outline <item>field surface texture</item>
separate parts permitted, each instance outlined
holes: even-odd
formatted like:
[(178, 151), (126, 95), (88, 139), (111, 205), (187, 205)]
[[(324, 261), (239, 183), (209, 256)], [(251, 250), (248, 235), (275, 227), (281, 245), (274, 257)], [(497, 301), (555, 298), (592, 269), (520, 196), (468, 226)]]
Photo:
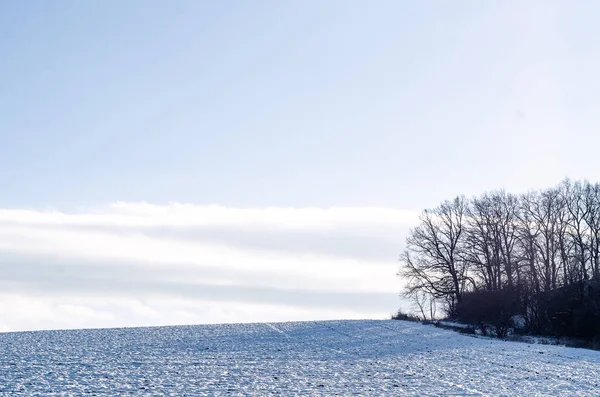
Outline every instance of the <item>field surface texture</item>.
[(466, 336), (409, 321), (356, 321), (300, 322), (120, 329), (29, 332), (0, 334), (0, 395), (83, 395), (262, 396), (276, 395), (403, 396), (600, 396), (600, 352), (554, 346), (524, 344)]

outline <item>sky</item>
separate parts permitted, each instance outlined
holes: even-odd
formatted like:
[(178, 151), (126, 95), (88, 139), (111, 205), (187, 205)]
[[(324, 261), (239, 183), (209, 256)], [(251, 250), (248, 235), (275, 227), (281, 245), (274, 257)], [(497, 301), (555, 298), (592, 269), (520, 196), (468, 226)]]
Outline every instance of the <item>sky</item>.
[(600, 4), (593, 1), (360, 1), (356, 0), (223, 2), (122, 0), (0, 2), (0, 331), (16, 330), (348, 318), (385, 318), (403, 304), (398, 296), (402, 282), (396, 276), (404, 240), (420, 211), (459, 194), (470, 196), (501, 187), (516, 192), (553, 185), (565, 177), (600, 180), (597, 158), (600, 96), (600, 45), (596, 20)]

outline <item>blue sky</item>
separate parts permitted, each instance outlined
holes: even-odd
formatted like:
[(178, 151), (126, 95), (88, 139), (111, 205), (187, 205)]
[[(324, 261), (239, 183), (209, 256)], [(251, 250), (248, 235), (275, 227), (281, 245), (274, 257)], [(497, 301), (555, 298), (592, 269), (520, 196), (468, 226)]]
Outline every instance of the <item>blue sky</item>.
[[(0, 176), (3, 231), (2, 253), (14, 257), (33, 250), (42, 256), (16, 258), (16, 263), (30, 263), (32, 273), (55, 257), (75, 266), (78, 256), (56, 242), (72, 238), (63, 227), (103, 228), (103, 234), (85, 235), (89, 245), (108, 237), (115, 255), (101, 258), (106, 266), (124, 259), (147, 263), (149, 257), (118, 248), (128, 238), (165, 239), (209, 244), (218, 235), (222, 244), (233, 250), (255, 249), (264, 254), (287, 252), (280, 265), (291, 270), (295, 255), (338, 255), (345, 250), (367, 268), (377, 262), (393, 274), (403, 237), (416, 212), (458, 194), (477, 194), (489, 189), (504, 188), (519, 192), (556, 183), (565, 176), (600, 180), (600, 168), (597, 164), (600, 51), (595, 18), (600, 11), (597, 2), (523, 1), (484, 2), (400, 1), (205, 2), (193, 1), (46, 1), (5, 2), (0, 5)], [(187, 203), (189, 213), (218, 213), (222, 218), (209, 226), (193, 223), (197, 233), (181, 230), (172, 203)], [(317, 211), (320, 221), (290, 233), (277, 219), (304, 217), (304, 211)], [(228, 221), (238, 211), (260, 211), (275, 223), (265, 230), (258, 218), (244, 225)], [(48, 304), (50, 287), (42, 282), (32, 290), (16, 288), (13, 292), (26, 301), (38, 293), (46, 296), (39, 305)], [(53, 326), (84, 326), (89, 323), (41, 323), (16, 320), (7, 329)], [(58, 217), (47, 225), (50, 234), (33, 236), (50, 208)], [(331, 208), (352, 208), (356, 215), (331, 215)], [(371, 207), (386, 211), (396, 222), (383, 222)], [(80, 294), (59, 297), (68, 308)], [(94, 324), (122, 324), (126, 316)], [(394, 287), (377, 278), (386, 288), (376, 293), (391, 293)], [(393, 293), (383, 313), (398, 301)], [(141, 207), (143, 214), (123, 226)], [(116, 308), (97, 309), (111, 316)], [(215, 251), (203, 258), (220, 258)], [(274, 234), (284, 236), (272, 244)], [(293, 288), (310, 288), (309, 282)], [(320, 257), (315, 263), (331, 263)]]

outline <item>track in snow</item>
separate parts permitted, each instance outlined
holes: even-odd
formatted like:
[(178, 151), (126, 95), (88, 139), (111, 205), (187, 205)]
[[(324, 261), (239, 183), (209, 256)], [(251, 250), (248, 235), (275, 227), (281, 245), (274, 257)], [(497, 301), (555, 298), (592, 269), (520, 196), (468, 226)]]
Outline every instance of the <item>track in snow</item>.
[(361, 395), (476, 396), (480, 395), (551, 396), (565, 395), (600, 396), (600, 352), (554, 346), (532, 345), (471, 337), (407, 321), (355, 321), (301, 322), (119, 329), (29, 332), (0, 334), (0, 395), (146, 395), (209, 396), (328, 395)]

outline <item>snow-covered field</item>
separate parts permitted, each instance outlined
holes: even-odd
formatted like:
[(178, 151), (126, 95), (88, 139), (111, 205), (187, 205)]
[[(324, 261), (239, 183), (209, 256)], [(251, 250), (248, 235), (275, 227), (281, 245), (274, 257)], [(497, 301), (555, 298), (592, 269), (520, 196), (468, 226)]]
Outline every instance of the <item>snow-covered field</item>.
[(169, 395), (177, 396), (218, 395), (311, 395), (380, 395), (459, 396), (476, 395), (555, 396), (600, 396), (600, 352), (543, 345), (532, 345), (471, 337), (429, 326), (399, 321), (369, 321), (304, 322), (121, 329), (32, 332), (0, 334), (0, 395)]

